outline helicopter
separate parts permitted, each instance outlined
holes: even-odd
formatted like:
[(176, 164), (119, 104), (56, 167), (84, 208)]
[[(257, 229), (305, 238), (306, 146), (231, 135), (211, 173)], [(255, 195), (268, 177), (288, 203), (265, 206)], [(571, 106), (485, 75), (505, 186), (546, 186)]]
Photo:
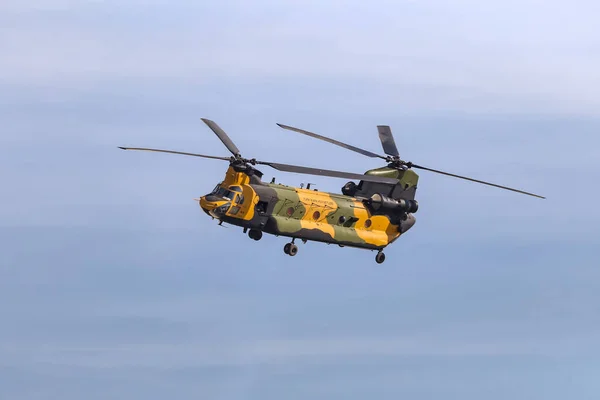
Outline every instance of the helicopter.
[[(378, 134), (385, 156), (301, 129), (278, 123), (279, 127), (325, 141), (368, 157), (381, 159), (385, 162), (384, 166), (368, 170), (363, 174), (271, 162), (245, 158), (224, 130), (212, 120), (201, 118), (233, 155), (228, 157), (198, 154), (171, 150), (136, 147), (118, 147), (124, 150), (134, 150), (177, 154), (225, 161), (229, 163), (223, 180), (217, 184), (211, 192), (197, 199), (200, 207), (207, 215), (218, 220), (220, 226), (224, 223), (243, 228), (243, 232), (256, 242), (262, 238), (263, 233), (291, 238), (283, 250), (289, 257), (298, 254), (297, 238), (304, 243), (311, 241), (376, 251), (375, 261), (380, 264), (385, 261), (384, 249), (410, 230), (415, 224), (419, 204), (415, 198), (419, 176), (413, 169), (424, 170), (499, 188), (543, 199), (540, 195), (430, 168), (402, 160), (389, 125), (377, 125)], [(257, 167), (262, 165), (286, 172), (350, 179), (341, 189), (341, 193), (333, 193), (311, 189), (310, 185), (298, 187), (277, 183), (274, 178), (268, 183), (262, 180), (263, 174)]]

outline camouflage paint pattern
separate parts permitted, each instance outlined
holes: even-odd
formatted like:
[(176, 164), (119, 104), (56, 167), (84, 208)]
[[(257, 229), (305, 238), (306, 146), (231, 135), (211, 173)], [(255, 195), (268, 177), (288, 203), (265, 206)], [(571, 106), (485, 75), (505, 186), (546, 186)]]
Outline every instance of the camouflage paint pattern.
[[(250, 229), (256, 229), (274, 235), (369, 249), (382, 249), (394, 241), (414, 225), (416, 219), (410, 213), (406, 220), (396, 220), (387, 215), (373, 215), (361, 198), (271, 183), (267, 184), (257, 179), (252, 180), (245, 172), (239, 172), (230, 166), (220, 186), (225, 188), (240, 187), (244, 202), (239, 201), (241, 197), (238, 193), (232, 201), (220, 199), (216, 201), (209, 195), (200, 198), (200, 205), (207, 213), (228, 223)], [(402, 174), (401, 183), (416, 185), (416, 179), (405, 171), (390, 170)], [(226, 213), (215, 214), (214, 210), (224, 205), (229, 208)], [(372, 173), (390, 173), (379, 170)]]
[(373, 169), (365, 172), (366, 175), (380, 176), (398, 179), (400, 183), (404, 188), (415, 187), (417, 186), (419, 177), (417, 173), (412, 170), (408, 170), (404, 171), (394, 168), (384, 167), (380, 167), (382, 168)]
[(234, 199), (230, 201), (227, 199), (220, 198), (216, 199), (209, 195), (200, 198), (200, 207), (210, 215), (210, 211), (216, 209), (225, 204), (232, 203), (225, 215), (237, 220), (248, 221), (253, 219), (255, 211), (255, 207), (258, 197), (250, 182), (250, 177), (242, 172), (237, 172), (234, 168), (229, 167), (226, 173), (225, 178), (218, 186), (225, 188), (240, 188), (241, 192), (236, 192)]

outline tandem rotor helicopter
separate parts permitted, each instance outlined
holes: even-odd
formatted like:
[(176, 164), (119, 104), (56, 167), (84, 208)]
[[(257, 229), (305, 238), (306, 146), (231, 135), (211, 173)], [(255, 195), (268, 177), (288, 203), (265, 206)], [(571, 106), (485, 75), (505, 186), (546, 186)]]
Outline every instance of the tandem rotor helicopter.
[[(390, 127), (386, 125), (377, 125), (379, 136), (385, 155), (375, 153), (308, 131), (277, 123), (281, 128), (299, 133), (331, 143), (366, 156), (384, 160), (385, 166), (369, 170), (362, 174), (292, 165), (244, 158), (229, 136), (213, 121), (203, 118), (203, 122), (213, 131), (231, 153), (230, 157), (215, 156), (169, 150), (133, 147), (118, 147), (124, 150), (137, 150), (169, 153), (227, 161), (229, 165), (224, 178), (211, 192), (197, 199), (202, 210), (211, 217), (219, 220), (219, 226), (224, 222), (241, 228), (251, 239), (260, 240), (264, 233), (291, 238), (291, 242), (284, 245), (284, 252), (293, 257), (299, 252), (295, 240), (320, 242), (377, 251), (376, 262), (383, 263), (385, 259), (384, 249), (413, 227), (416, 221), (415, 215), (419, 207), (415, 197), (419, 177), (412, 169), (420, 169), (508, 190), (544, 199), (545, 197), (515, 189), (441, 171), (404, 161), (400, 157)], [(341, 189), (342, 194), (325, 192), (309, 188), (288, 186), (280, 183), (262, 181), (263, 174), (256, 165), (265, 165), (280, 171), (352, 179), (360, 182), (349, 181)]]

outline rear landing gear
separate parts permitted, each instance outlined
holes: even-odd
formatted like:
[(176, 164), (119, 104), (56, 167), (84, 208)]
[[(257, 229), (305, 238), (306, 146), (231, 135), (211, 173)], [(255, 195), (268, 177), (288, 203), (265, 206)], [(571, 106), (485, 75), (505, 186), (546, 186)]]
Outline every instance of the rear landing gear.
[(291, 243), (287, 243), (284, 247), (284, 253), (290, 255), (290, 256), (294, 256), (296, 255), (298, 251), (298, 247), (292, 241)]
[(376, 256), (375, 259), (378, 264), (380, 264), (384, 262), (385, 260), (385, 254), (381, 251), (379, 251)]

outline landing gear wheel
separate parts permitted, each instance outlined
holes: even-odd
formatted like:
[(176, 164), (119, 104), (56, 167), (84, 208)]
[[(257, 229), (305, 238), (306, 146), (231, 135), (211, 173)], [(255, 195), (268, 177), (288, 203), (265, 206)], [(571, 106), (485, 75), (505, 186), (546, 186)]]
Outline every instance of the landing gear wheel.
[(384, 262), (385, 260), (385, 255), (384, 253), (380, 251), (376, 256), (375, 259), (378, 264), (380, 264)]
[(295, 256), (296, 255), (298, 251), (298, 246), (293, 243), (287, 243), (284, 247), (284, 252), (289, 255), (291, 256)]
[(254, 229), (251, 229), (248, 234), (250, 238), (255, 240), (257, 241), (261, 239), (262, 237), (262, 231)]

